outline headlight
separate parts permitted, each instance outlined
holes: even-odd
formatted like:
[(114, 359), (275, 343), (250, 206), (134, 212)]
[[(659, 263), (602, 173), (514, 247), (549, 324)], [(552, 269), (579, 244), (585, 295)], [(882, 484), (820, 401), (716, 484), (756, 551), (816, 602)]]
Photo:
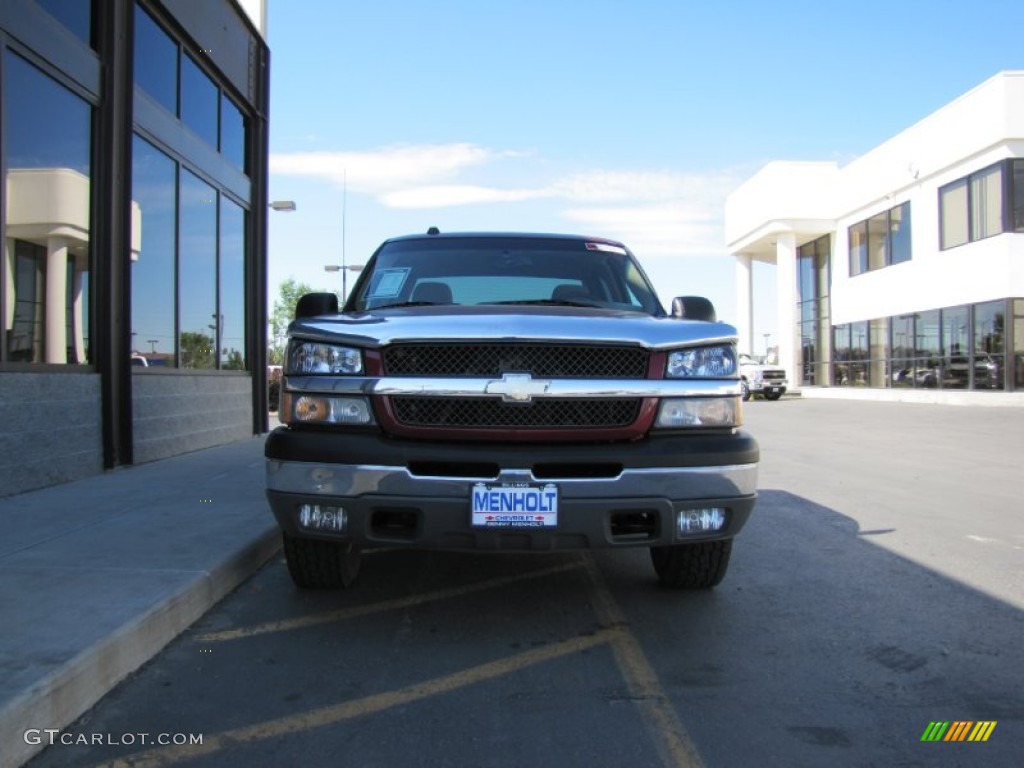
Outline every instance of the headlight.
[(666, 398), (661, 401), (654, 427), (671, 429), (684, 428), (706, 428), (737, 427), (742, 424), (742, 408), (739, 397), (714, 398)]
[(289, 348), (286, 374), (330, 374), (349, 375), (363, 373), (362, 355), (360, 349), (329, 344), (310, 342), (295, 342)]
[(668, 356), (666, 368), (666, 377), (671, 378), (704, 377), (711, 378), (733, 376), (736, 371), (735, 351), (733, 345), (718, 345), (673, 351)]

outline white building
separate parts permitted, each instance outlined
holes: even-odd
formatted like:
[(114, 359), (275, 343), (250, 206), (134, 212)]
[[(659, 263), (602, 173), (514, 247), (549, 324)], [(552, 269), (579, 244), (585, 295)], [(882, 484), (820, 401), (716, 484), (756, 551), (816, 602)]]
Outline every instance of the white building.
[(1008, 71), (995, 76), (843, 168), (832, 162), (772, 162), (727, 198), (725, 215), (726, 245), (737, 261), (738, 326), (742, 351), (753, 352), (751, 267), (755, 260), (777, 265), (778, 355), (795, 389), (857, 387), (873, 395), (934, 399), (963, 397), (953, 390), (1024, 391), (1024, 71)]

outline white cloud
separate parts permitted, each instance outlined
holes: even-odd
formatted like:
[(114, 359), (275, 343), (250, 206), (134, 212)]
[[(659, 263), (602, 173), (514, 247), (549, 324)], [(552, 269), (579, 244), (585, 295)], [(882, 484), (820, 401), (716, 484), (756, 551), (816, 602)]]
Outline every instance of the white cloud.
[[(489, 148), (470, 143), (428, 145), (400, 145), (353, 152), (299, 152), (271, 155), (270, 168), (274, 174), (306, 176), (347, 184), (348, 190), (373, 195), (381, 205), (394, 209), (436, 209), (475, 205), (514, 203), (546, 198), (550, 203), (552, 215), (573, 222), (576, 229), (620, 239), (642, 256), (687, 256), (724, 253), (722, 213), (726, 196), (741, 181), (734, 171), (721, 171), (704, 174), (657, 170), (587, 170), (539, 180), (537, 187), (503, 186), (499, 183), (461, 183), (470, 174), (481, 179), (481, 173), (504, 177), (503, 169), (481, 168), (502, 159), (528, 157), (522, 153)], [(515, 171), (519, 178), (530, 171), (521, 165)]]
[(696, 197), (721, 197), (735, 185), (734, 181), (724, 176), (706, 176), (663, 171), (610, 171), (596, 170), (571, 175), (556, 182), (552, 187), (561, 196), (577, 202), (658, 201)]
[(381, 194), (379, 199), (384, 205), (395, 208), (435, 208), (484, 203), (516, 202), (552, 195), (549, 191), (541, 189), (507, 189), (470, 185), (436, 185), (401, 189)]
[(593, 228), (593, 233), (620, 239), (639, 255), (704, 255), (721, 253), (723, 249), (723, 234), (720, 208), (710, 205), (680, 201), (667, 201), (645, 205), (613, 207), (577, 208), (563, 211), (561, 215), (570, 220)]
[(346, 183), (349, 189), (357, 192), (380, 193), (431, 182), (450, 177), (465, 168), (485, 163), (497, 156), (490, 150), (470, 143), (457, 143), (438, 145), (401, 145), (366, 151), (338, 152), (320, 151), (271, 154), (270, 159), (270, 171), (276, 174), (319, 178), (339, 184)]

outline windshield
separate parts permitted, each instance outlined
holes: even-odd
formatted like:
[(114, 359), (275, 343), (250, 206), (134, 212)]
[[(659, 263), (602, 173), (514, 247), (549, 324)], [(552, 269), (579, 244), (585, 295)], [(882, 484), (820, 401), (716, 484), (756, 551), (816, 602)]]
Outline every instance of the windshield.
[(645, 275), (625, 248), (600, 241), (567, 238), (485, 236), (477, 237), (442, 237), (390, 241), (380, 248), (359, 281), (346, 309), (358, 311), (408, 305), (472, 305), (523, 304), (595, 307), (642, 312), (656, 316), (664, 313)]

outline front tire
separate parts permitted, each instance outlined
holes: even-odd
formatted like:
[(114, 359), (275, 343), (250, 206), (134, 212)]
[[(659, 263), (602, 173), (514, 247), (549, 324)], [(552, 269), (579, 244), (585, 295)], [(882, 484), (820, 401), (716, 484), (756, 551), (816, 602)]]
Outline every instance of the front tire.
[(745, 379), (741, 379), (741, 399), (745, 402), (751, 400), (751, 394), (748, 383)]
[(727, 572), (732, 546), (732, 538), (714, 541), (668, 546), (651, 547), (651, 558), (654, 569), (662, 586), (674, 589), (709, 589), (719, 584)]
[(344, 543), (295, 537), (283, 532), (283, 546), (290, 576), (297, 586), (304, 589), (339, 589), (351, 587), (358, 575), (361, 562), (361, 551), (350, 543)]

